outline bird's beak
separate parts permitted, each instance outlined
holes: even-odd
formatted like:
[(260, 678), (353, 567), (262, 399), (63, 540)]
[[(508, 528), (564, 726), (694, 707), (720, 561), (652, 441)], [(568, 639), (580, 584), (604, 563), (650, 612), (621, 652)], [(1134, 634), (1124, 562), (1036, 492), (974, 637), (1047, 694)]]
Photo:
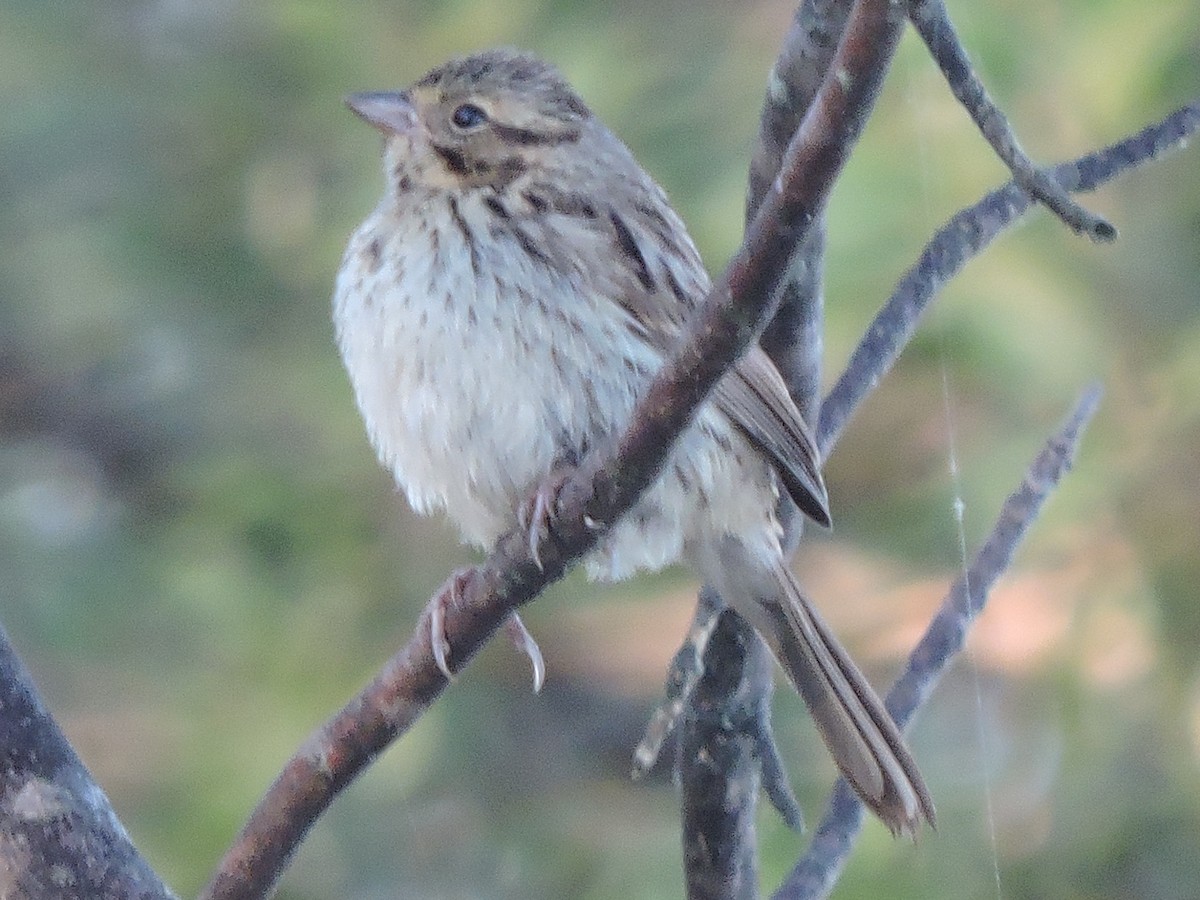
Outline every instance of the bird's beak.
[(349, 95), (344, 100), (352, 111), (374, 127), (386, 133), (401, 134), (411, 131), (417, 124), (416, 110), (407, 92), (363, 92)]

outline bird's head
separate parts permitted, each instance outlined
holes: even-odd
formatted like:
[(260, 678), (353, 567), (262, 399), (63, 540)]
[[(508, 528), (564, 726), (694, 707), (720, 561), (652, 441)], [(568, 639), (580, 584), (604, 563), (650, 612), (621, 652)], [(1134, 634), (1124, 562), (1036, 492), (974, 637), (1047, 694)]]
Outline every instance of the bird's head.
[(454, 190), (491, 186), (501, 189), (531, 168), (562, 169), (560, 156), (577, 157), (593, 118), (587, 107), (554, 67), (535, 57), (510, 50), (493, 50), (450, 61), (434, 69), (408, 88), (398, 92), (370, 92), (351, 95), (346, 102), (355, 113), (385, 134), (385, 171), (392, 188), (401, 193), (418, 186)]

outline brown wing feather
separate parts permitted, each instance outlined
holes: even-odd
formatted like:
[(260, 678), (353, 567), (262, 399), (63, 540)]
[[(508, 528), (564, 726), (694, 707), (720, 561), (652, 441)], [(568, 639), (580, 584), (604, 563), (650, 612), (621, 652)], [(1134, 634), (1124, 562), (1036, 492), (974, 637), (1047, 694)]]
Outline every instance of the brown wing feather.
[[(669, 353), (683, 329), (686, 318), (707, 291), (710, 283), (703, 265), (682, 224), (656, 187), (646, 182), (642, 202), (621, 207), (634, 210), (629, 219), (622, 218), (612, 205), (598, 223), (626, 263), (613, 275), (619, 282), (617, 297), (647, 339), (665, 354)], [(788, 492), (804, 513), (823, 526), (830, 525), (827, 493), (820, 471), (820, 462), (813, 435), (791, 397), (777, 368), (761, 348), (753, 346), (716, 387), (712, 401), (776, 467)]]
[(804, 513), (826, 528), (831, 524), (827, 493), (820, 470), (820, 461), (814, 437), (788, 392), (782, 377), (770, 359), (760, 347), (754, 346), (722, 380), (714, 391), (714, 402), (774, 463), (790, 495)]

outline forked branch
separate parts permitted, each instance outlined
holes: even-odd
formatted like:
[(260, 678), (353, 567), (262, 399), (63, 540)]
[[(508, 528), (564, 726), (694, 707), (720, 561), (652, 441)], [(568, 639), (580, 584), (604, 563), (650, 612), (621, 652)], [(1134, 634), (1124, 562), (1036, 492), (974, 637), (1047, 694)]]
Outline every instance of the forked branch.
[(955, 96), (971, 116), (985, 139), (1014, 175), (1014, 179), (1029, 196), (1043, 204), (1072, 230), (1101, 242), (1110, 242), (1117, 237), (1117, 230), (1112, 224), (1085, 209), (1070, 197), (1069, 190), (1051, 173), (1038, 167), (1023, 151), (1006, 117), (993, 101), (972, 68), (942, 0), (910, 0), (909, 11), (911, 21), (945, 76)]

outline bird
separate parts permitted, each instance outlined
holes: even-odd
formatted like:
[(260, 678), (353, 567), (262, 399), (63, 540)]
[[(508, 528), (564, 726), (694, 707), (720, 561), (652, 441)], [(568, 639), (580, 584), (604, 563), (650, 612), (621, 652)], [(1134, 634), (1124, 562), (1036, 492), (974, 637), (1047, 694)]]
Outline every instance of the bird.
[[(513, 527), (542, 528), (554, 509), (542, 487), (621, 431), (711, 286), (709, 276), (683, 222), (663, 191), (553, 65), (527, 52), (498, 48), (451, 59), (401, 90), (356, 93), (346, 99), (353, 112), (383, 134), (384, 195), (349, 240), (337, 274), (333, 302), (336, 341), (371, 443), (417, 513), (445, 512), (465, 542), (487, 550)], [(860, 798), (893, 833), (916, 833), (923, 819), (933, 826), (936, 812), (926, 784), (892, 717), (786, 565), (778, 507), (785, 497), (821, 526), (830, 524), (828, 497), (814, 438), (773, 362), (754, 344), (719, 382), (672, 448), (661, 472), (630, 510), (606, 531), (584, 561), (590, 576), (614, 581), (684, 560), (758, 631), (803, 699), (836, 764)], [(435, 614), (433, 638), (439, 666), (449, 675), (446, 646)], [(508, 625), (537, 650), (514, 616)], [(528, 497), (540, 498), (531, 516)]]

